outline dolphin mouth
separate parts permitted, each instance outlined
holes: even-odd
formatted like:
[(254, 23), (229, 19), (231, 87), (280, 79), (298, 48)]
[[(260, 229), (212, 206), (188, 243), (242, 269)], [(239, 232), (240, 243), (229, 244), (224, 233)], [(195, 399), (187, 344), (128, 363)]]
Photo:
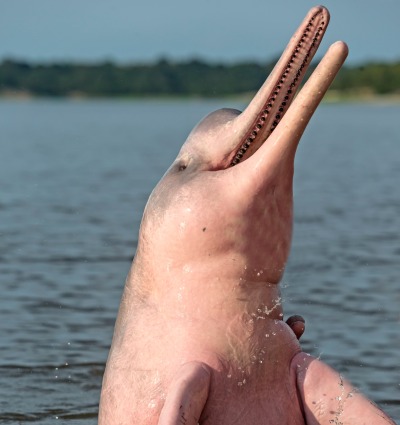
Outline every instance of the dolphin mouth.
[(288, 109), (320, 44), (329, 22), (329, 11), (321, 5), (310, 10), (290, 41), (280, 59), (267, 80), (242, 114), (245, 123), (244, 134), (236, 148), (232, 152), (229, 166), (234, 166), (253, 155), (268, 138), (275, 129)]

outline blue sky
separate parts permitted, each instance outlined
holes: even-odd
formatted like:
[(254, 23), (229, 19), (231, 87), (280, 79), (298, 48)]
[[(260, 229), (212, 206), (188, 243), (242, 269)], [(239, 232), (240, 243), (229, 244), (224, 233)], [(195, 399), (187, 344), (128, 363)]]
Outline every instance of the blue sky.
[[(278, 55), (309, 8), (317, 3), (307, 0), (200, 0), (73, 0), (2, 0), (0, 7), (0, 59), (13, 58), (40, 61), (61, 61), (65, 60), (84, 61), (115, 60), (125, 62), (152, 61), (162, 56), (177, 60), (197, 57), (215, 61), (234, 61), (248, 59), (267, 61)], [(324, 4), (331, 11), (331, 22), (321, 50), (325, 50), (329, 44), (339, 39), (346, 41), (350, 48), (349, 62), (356, 63), (371, 59), (382, 60), (400, 60), (400, 0), (325, 0)]]

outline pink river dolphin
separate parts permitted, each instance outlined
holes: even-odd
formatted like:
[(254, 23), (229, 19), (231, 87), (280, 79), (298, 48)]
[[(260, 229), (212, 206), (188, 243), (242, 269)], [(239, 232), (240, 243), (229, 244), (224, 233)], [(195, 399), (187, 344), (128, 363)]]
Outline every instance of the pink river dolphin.
[(294, 321), (290, 326), (284, 321), (279, 285), (289, 254), (293, 221), (293, 178), (295, 153), (300, 139), (311, 117), (346, 58), (348, 50), (345, 43), (338, 42), (332, 45), (298, 95), (294, 96), (327, 28), (330, 13), (319, 5), (310, 11), (298, 28), (271, 74), (244, 111), (224, 109), (210, 114), (193, 129), (174, 162), (153, 191), (146, 206), (140, 228), (137, 252), (125, 285), (103, 381), (99, 413), (99, 425), (209, 425), (324, 424), (345, 425), (393, 423), (383, 412), (358, 392), (338, 373), (325, 364), (302, 351), (297, 337), (301, 335), (301, 323)]

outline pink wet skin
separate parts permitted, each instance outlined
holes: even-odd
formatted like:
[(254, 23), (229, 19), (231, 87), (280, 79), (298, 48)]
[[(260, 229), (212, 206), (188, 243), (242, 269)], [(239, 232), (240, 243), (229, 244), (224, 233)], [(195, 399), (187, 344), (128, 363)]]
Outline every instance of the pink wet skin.
[[(342, 375), (317, 359), (305, 353), (298, 353), (291, 362), (291, 369), (299, 395), (304, 422), (309, 425), (330, 424), (395, 424), (388, 416), (356, 390)], [(212, 372), (205, 363), (191, 362), (183, 365), (178, 371), (170, 386), (164, 406), (159, 419), (158, 425), (195, 425), (199, 423), (210, 423), (204, 420), (204, 407), (210, 394), (210, 386), (212, 382)], [(271, 422), (271, 417), (267, 414), (254, 423), (266, 424)], [(287, 421), (283, 420), (283, 423), (297, 423), (295, 419)], [(250, 423), (243, 418), (238, 423)]]
[(293, 177), (295, 152), (301, 136), (316, 108), (347, 56), (347, 47), (342, 41), (332, 45), (294, 101), (294, 95), (327, 27), (330, 15), (324, 7), (316, 7), (310, 11), (292, 38), (274, 70), (244, 112), (227, 109), (212, 113), (195, 127), (172, 165), (151, 194), (143, 216), (136, 255), (126, 282), (104, 377), (99, 412), (99, 425), (202, 424), (212, 425), (305, 424), (363, 424), (368, 417), (375, 424), (387, 423), (387, 417), (373, 406), (329, 367), (302, 352), (295, 333), (284, 321), (279, 285), (289, 254), (293, 220)]

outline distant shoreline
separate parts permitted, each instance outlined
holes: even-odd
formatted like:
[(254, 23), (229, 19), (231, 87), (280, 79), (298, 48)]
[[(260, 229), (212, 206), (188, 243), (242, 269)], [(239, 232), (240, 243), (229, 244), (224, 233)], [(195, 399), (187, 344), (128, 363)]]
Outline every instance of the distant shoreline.
[[(64, 63), (39, 64), (10, 60), (5, 60), (0, 63), (0, 97), (26, 99), (30, 98), (111, 99), (192, 99), (203, 98), (207, 99), (230, 98), (246, 99), (256, 92), (275, 65), (276, 60), (272, 60), (268, 63), (244, 62), (230, 64), (220, 63), (211, 63), (198, 59), (177, 62), (161, 59), (156, 63), (122, 65), (110, 62), (94, 64)], [(327, 100), (333, 102), (383, 102), (397, 103), (400, 96), (400, 61), (389, 63), (368, 63), (356, 66), (344, 66), (333, 81)], [(308, 75), (315, 68), (311, 65)]]

